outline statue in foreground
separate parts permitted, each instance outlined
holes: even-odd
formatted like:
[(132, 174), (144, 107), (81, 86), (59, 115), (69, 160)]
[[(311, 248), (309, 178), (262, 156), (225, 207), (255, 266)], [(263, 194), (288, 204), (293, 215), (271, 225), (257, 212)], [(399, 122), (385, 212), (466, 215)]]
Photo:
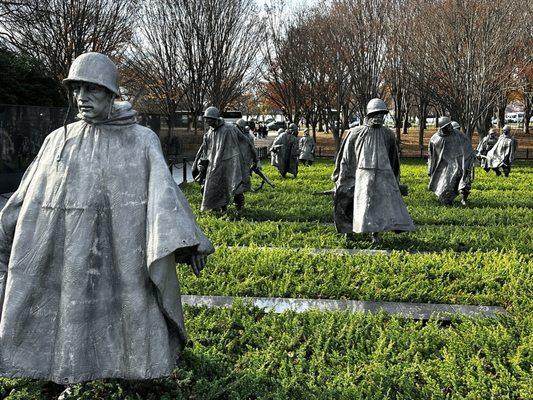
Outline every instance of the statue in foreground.
[(272, 145), (270, 151), (276, 154), (276, 161), (278, 170), (281, 176), (285, 178), (287, 173), (292, 174), (296, 179), (298, 172), (299, 145), (297, 137), (298, 128), (295, 123), (291, 123), (288, 130), (285, 131), (277, 136)]
[(190, 263), (196, 275), (205, 266), (206, 258), (214, 249), (197, 224), (187, 201), (173, 180), (163, 157), (159, 140), (154, 132), (136, 123), (136, 113), (127, 102), (114, 102), (118, 92), (118, 72), (112, 61), (101, 53), (86, 53), (75, 59), (65, 82), (78, 107), (80, 120), (53, 132), (46, 138), (39, 153), (26, 172), (19, 187), (0, 213), (0, 307), (0, 376), (44, 379), (64, 384), (104, 378), (150, 379), (169, 375), (173, 370), (177, 353), (187, 342), (175, 266), (176, 260)]
[(472, 180), (471, 175), (475, 158), (475, 154), (472, 148), (470, 140), (466, 135), (452, 127), (452, 123), (449, 117), (441, 117), (439, 120), (439, 129), (431, 138), (429, 143), (428, 158), (428, 174), (430, 178), (428, 189), (435, 193), (441, 203), (450, 205), (460, 192), (462, 196), (461, 204), (465, 205), (471, 188)]
[(201, 210), (216, 210), (225, 212), (232, 199), (239, 211), (244, 205), (244, 193), (250, 190), (250, 169), (241, 150), (241, 143), (245, 148), (249, 144), (243, 141), (245, 137), (235, 125), (226, 123), (220, 116), (219, 110), (215, 107), (208, 107), (204, 114), (204, 120), (210, 128), (204, 135), (203, 142), (197, 153), (192, 169), (193, 177), (202, 185), (203, 195)]
[(486, 159), (486, 170), (493, 169), (498, 177), (502, 174), (499, 168), (501, 167), (505, 176), (508, 177), (511, 169), (511, 167), (516, 155), (517, 142), (511, 133), (510, 125), (505, 125), (502, 129), (502, 133), (491, 150), (487, 152)]
[(371, 233), (373, 243), (380, 242), (379, 232), (388, 231), (413, 231), (415, 227), (400, 193), (399, 182), (400, 165), (396, 137), (393, 131), (383, 126), (384, 122), (384, 117), (388, 112), (385, 102), (380, 99), (372, 99), (367, 106), (367, 113), (364, 125), (352, 129), (342, 143), (337, 156), (334, 172), (332, 178), (335, 183), (334, 201), (335, 205), (334, 215), (335, 223), (338, 232), (347, 234), (356, 233)]

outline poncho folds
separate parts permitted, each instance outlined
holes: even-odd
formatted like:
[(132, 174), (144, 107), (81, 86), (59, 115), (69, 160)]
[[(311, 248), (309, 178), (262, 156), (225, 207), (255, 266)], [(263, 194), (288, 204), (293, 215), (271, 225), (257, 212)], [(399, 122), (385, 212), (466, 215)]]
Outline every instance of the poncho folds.
[(494, 146), (487, 154), (487, 161), (486, 168), (496, 168), (503, 167), (507, 169), (511, 169), (511, 165), (515, 158), (516, 153), (517, 143), (516, 139), (509, 134), (503, 133), (498, 139), (498, 140)]
[(341, 145), (337, 158), (335, 168), (332, 178), (335, 183), (335, 210), (334, 214), (336, 229), (341, 233), (358, 232), (378, 232), (391, 230), (400, 231), (413, 231), (415, 227), (400, 193), (399, 184), (399, 158), (395, 135), (391, 130), (384, 127), (372, 127), (367, 125), (352, 129)]
[(203, 163), (207, 164), (207, 168), (202, 198), (201, 210), (212, 209), (219, 209), (228, 205), (236, 194), (241, 194), (250, 189), (250, 171), (240, 146), (246, 147), (250, 143), (245, 141), (237, 127), (220, 120), (218, 126), (209, 129), (204, 136), (202, 145), (198, 151), (192, 168), (194, 176), (199, 174), (199, 166)]
[(300, 139), (299, 144), (299, 148), (300, 152), (299, 159), (302, 160), (313, 161), (314, 157), (315, 143), (312, 137), (308, 135), (305, 135)]
[(489, 169), (487, 162), (486, 156), (488, 152), (492, 149), (498, 140), (498, 136), (494, 134), (490, 133), (480, 141), (476, 150), (477, 152), (477, 156), (482, 156), (480, 162), (480, 166), (485, 169)]
[(0, 376), (40, 378), (61, 383), (71, 383), (102, 378), (148, 379), (169, 375), (174, 367), (178, 349), (182, 348), (186, 340), (174, 256), (182, 260), (195, 250), (208, 254), (214, 249), (200, 230), (186, 200), (172, 179), (162, 154), (159, 141), (154, 132), (137, 124), (130, 105), (115, 108), (110, 120), (96, 124), (81, 121), (68, 125), (65, 141), (63, 128), (54, 131), (46, 138), (40, 152), (25, 174), (19, 188), (0, 212), (0, 291), (3, 301), (0, 326)]
[(449, 134), (440, 129), (430, 138), (428, 153), (428, 174), (430, 178), (428, 189), (434, 192), (442, 203), (449, 205), (460, 192), (471, 190), (471, 170), (476, 157), (471, 145), (470, 139), (460, 131), (456, 130)]
[(271, 147), (271, 151), (277, 154), (276, 161), (277, 167), (281, 175), (285, 175), (287, 172), (296, 176), (298, 172), (299, 141), (290, 131), (285, 131), (276, 137)]

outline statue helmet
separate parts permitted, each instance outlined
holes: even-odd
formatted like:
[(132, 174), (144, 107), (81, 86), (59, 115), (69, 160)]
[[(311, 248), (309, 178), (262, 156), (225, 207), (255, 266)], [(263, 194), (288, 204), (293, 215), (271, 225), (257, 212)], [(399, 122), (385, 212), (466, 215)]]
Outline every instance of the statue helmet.
[(245, 128), (247, 125), (246, 126), (246, 122), (245, 120), (241, 118), (242, 119), (240, 119), (236, 121), (236, 125), (241, 128)]
[(220, 114), (219, 109), (213, 106), (209, 106), (205, 111), (203, 117), (205, 118), (218, 119), (220, 118)]
[(511, 127), (508, 125), (504, 125), (504, 128), (503, 126), (502, 131), (506, 132), (510, 132), (511, 131)]
[(298, 128), (296, 124), (295, 123), (291, 123), (289, 126), (289, 130), (294, 131), (298, 131)]
[(459, 130), (460, 128), (460, 124), (458, 122), (454, 121), (452, 121), (452, 127), (455, 129)]
[(388, 108), (386, 104), (383, 100), (378, 98), (374, 98), (368, 102), (366, 109), (366, 114), (367, 116), (374, 113), (380, 113), (387, 114), (388, 112)]
[(446, 116), (443, 116), (438, 119), (438, 124), (440, 128), (442, 128), (448, 125), (452, 124), (452, 122), (450, 118)]
[(89, 52), (81, 55), (75, 59), (70, 67), (67, 78), (63, 80), (63, 84), (67, 85), (73, 82), (86, 82), (95, 84), (104, 87), (116, 95), (119, 95), (118, 70), (116, 66), (106, 55), (95, 52)]
[(305, 128), (303, 132), (305, 133), (303, 134), (308, 134), (309, 132), (309, 128)]

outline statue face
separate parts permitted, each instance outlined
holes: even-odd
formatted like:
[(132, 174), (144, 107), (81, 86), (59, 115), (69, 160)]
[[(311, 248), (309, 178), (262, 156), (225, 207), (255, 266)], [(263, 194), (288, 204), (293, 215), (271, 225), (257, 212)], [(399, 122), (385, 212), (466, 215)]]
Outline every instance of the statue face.
[(453, 128), (451, 124), (449, 124), (441, 128), (443, 132), (447, 133), (451, 133), (453, 132)]
[(217, 119), (206, 117), (204, 119), (206, 124), (211, 127), (216, 127), (217, 121)]
[(377, 114), (370, 114), (367, 118), (369, 122), (372, 126), (382, 126), (384, 123), (385, 114), (381, 113)]
[(79, 112), (85, 118), (94, 121), (100, 121), (105, 120), (108, 116), (112, 98), (112, 94), (103, 87), (95, 84), (84, 82), (73, 83), (72, 88)]

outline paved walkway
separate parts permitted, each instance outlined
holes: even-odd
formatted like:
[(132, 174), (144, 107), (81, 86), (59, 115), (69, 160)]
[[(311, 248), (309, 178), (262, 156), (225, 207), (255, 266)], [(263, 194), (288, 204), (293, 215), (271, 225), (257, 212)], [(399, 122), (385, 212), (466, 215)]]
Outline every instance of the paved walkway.
[(435, 319), (445, 321), (449, 321), (455, 316), (479, 318), (491, 318), (507, 314), (504, 308), (497, 306), (487, 306), (415, 303), (370, 301), (315, 299), (305, 299), (262, 297), (203, 296), (199, 295), (182, 295), (182, 302), (190, 306), (214, 308), (227, 308), (232, 306), (236, 299), (240, 299), (247, 305), (260, 308), (270, 312), (281, 313), (287, 311), (292, 311), (298, 313), (314, 310), (326, 312), (337, 311), (347, 311), (353, 313), (361, 312), (375, 314), (382, 312), (402, 318), (421, 320)]

